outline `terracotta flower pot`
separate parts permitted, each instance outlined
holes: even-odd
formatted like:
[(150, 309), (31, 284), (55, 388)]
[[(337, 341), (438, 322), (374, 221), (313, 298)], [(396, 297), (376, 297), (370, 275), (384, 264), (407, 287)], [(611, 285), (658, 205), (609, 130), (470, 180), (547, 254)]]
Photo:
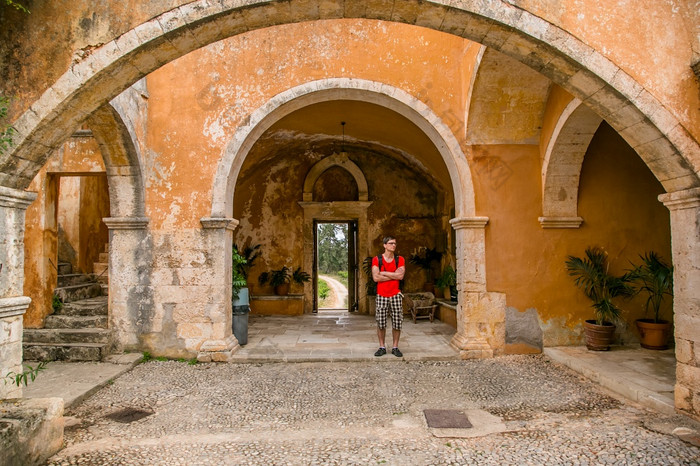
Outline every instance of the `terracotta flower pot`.
[(449, 300), (451, 299), (451, 290), (449, 286), (443, 288), (443, 295), (444, 299)]
[(288, 295), (289, 291), (290, 285), (289, 283), (283, 283), (283, 284), (275, 286), (274, 289), (275, 294), (279, 296), (284, 296)]
[(609, 351), (614, 334), (616, 328), (613, 324), (606, 322), (602, 325), (597, 325), (595, 320), (588, 320), (584, 322), (584, 327), (586, 343), (587, 348), (592, 351)]
[(656, 322), (652, 319), (638, 319), (636, 323), (640, 336), (640, 343), (643, 348), (655, 350), (663, 350), (668, 348), (668, 342), (671, 334), (672, 324), (667, 321), (662, 321)]

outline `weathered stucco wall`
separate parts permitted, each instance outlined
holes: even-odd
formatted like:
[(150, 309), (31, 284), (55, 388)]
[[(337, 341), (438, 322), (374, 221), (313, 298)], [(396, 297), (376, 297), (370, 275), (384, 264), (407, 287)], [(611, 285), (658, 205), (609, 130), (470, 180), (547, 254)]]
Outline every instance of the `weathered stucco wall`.
[[(285, 265), (293, 269), (304, 264), (305, 245), (303, 239), (303, 209), (300, 205), (305, 177), (312, 166), (332, 150), (332, 146), (313, 150), (278, 148), (278, 152), (251, 162), (242, 171), (235, 191), (247, 194), (236, 198), (234, 206), (234, 217), (241, 221), (234, 233), (234, 242), (240, 246), (260, 244), (261, 256), (250, 272), (249, 285), (252, 294), (271, 294), (273, 290), (269, 285), (261, 287), (256, 280), (262, 272), (280, 268)], [(397, 237), (399, 253), (408, 261), (411, 251), (421, 246), (434, 247), (437, 238), (441, 233), (441, 213), (438, 209), (438, 194), (435, 188), (426, 183), (424, 177), (387, 154), (367, 149), (346, 147), (349, 157), (363, 172), (367, 180), (371, 205), (367, 210), (369, 244), (359, 244), (359, 260), (383, 252), (381, 238), (389, 233)], [(420, 290), (425, 280), (424, 273), (413, 264), (407, 264), (406, 290)], [(335, 186), (342, 177), (330, 169), (318, 180), (317, 185), (325, 185), (331, 177)], [(353, 200), (357, 199), (315, 199), (319, 202)], [(302, 293), (300, 285), (292, 285), (292, 293)], [(360, 278), (360, 286), (364, 289), (365, 279), (364, 274)]]

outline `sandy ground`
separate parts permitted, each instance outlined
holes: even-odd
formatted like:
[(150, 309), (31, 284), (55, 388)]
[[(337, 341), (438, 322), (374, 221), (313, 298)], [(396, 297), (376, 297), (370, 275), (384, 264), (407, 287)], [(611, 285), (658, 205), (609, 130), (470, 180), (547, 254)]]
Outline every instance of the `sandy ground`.
[(329, 276), (323, 275), (319, 275), (319, 279), (322, 279), (326, 281), (331, 289), (331, 297), (335, 298), (327, 304), (323, 309), (344, 309), (347, 307), (346, 300), (348, 295), (348, 291), (346, 287), (342, 283), (335, 279)]

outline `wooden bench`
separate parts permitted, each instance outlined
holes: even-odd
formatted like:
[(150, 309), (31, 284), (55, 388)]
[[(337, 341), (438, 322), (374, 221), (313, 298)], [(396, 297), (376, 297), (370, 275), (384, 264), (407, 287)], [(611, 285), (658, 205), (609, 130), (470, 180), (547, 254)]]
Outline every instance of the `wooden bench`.
[(438, 304), (435, 299), (435, 296), (430, 292), (418, 292), (414, 293), (405, 293), (403, 301), (404, 311), (409, 311), (415, 324), (418, 319), (429, 319), (433, 322), (436, 309), (438, 308)]

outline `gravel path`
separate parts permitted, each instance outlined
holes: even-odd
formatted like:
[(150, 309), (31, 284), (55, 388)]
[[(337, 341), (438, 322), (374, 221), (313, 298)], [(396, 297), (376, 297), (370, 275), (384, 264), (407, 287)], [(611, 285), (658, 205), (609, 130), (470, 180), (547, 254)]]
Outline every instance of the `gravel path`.
[(334, 309), (340, 309), (347, 308), (347, 302), (348, 291), (345, 285), (333, 278), (329, 276), (325, 275), (319, 275), (319, 278), (325, 280), (331, 289), (331, 295), (335, 298), (334, 302), (328, 304), (323, 308)]
[[(256, 364), (200, 364), (192, 366), (175, 361), (143, 363), (69, 412), (76, 424), (66, 429), (66, 448), (50, 460), (49, 464), (397, 464), (571, 464), (700, 464), (700, 450), (658, 427), (678, 425), (685, 418), (667, 417), (626, 404), (604, 394), (595, 385), (542, 356), (511, 356), (479, 361), (437, 362)], [(475, 438), (440, 438), (426, 425), (423, 409), (483, 410), (501, 418), (507, 431)], [(142, 410), (148, 416), (127, 424), (105, 417), (126, 408)]]

